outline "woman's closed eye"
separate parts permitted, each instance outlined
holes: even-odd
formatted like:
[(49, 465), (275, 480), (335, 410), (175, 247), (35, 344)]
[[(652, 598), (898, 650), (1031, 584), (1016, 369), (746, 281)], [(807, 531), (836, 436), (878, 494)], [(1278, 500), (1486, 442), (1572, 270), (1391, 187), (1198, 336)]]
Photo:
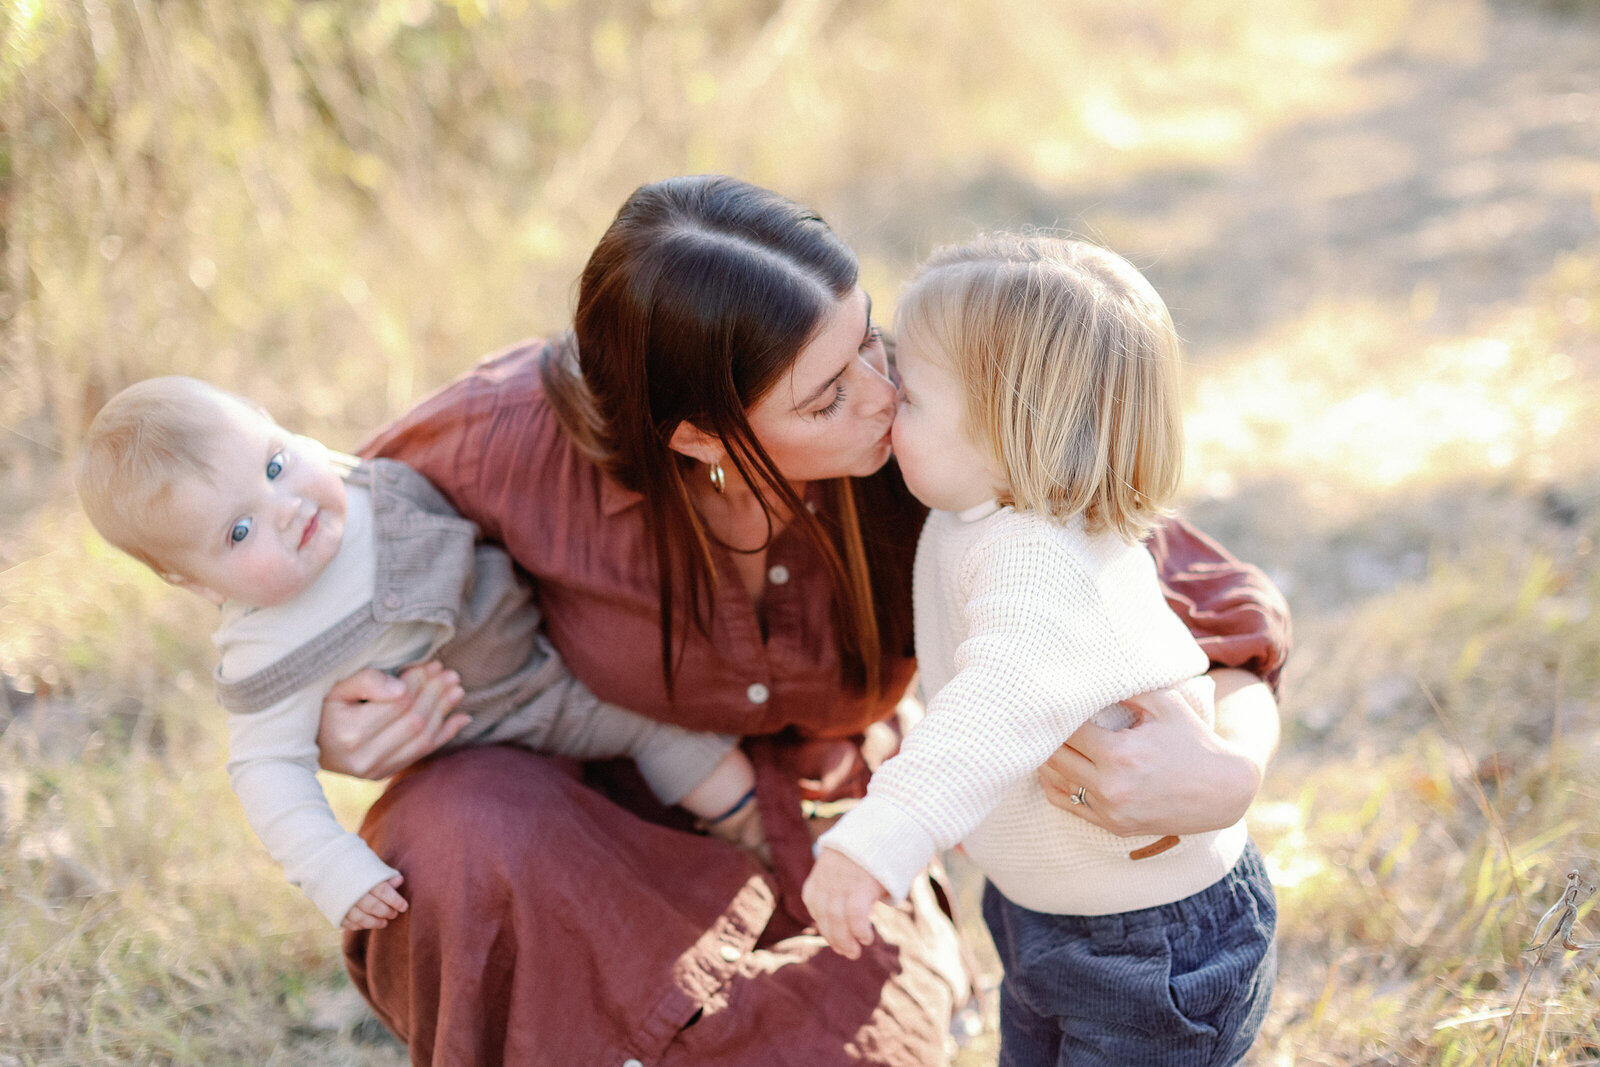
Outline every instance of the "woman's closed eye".
[(846, 387), (841, 380), (836, 385), (833, 398), (827, 405), (814, 413), (814, 417), (823, 418), (830, 417), (837, 413), (843, 405), (846, 398)]

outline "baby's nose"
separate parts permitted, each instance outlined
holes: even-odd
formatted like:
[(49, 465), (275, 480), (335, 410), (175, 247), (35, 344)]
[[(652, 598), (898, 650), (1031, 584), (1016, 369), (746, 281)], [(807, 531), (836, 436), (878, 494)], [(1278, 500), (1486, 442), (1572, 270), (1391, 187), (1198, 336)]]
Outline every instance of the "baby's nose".
[(290, 494), (285, 499), (279, 511), (280, 517), (280, 526), (287, 529), (308, 518), (314, 507), (311, 502), (297, 495)]

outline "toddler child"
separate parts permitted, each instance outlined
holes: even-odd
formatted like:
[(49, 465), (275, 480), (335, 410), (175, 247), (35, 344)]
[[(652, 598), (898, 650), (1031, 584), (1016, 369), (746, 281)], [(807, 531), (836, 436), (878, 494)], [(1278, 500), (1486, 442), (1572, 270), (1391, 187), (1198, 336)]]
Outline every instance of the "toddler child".
[(436, 658), (459, 675), (468, 722), (451, 745), (513, 743), (576, 758), (632, 757), (657, 798), (706, 819), (709, 830), (759, 852), (762, 847), (750, 765), (731, 737), (686, 731), (604, 703), (568, 675), (542, 631), (532, 591), (502, 549), (478, 539), (476, 526), (457, 515), (428, 481), (402, 463), (337, 456), (313, 440), (285, 432), (257, 406), (198, 380), (173, 376), (139, 382), (113, 397), (91, 424), (77, 475), (78, 491), (92, 523), (108, 541), (152, 567), (162, 577), (219, 605), (217, 692), (230, 717), (229, 776), (252, 827), (289, 876), (331, 921), (349, 929), (382, 927), (406, 909), (399, 873), (338, 824), (316, 779), (320, 706), (331, 685), (365, 667), (395, 670)]
[(871, 780), (867, 797), (824, 836), (802, 897), (831, 946), (850, 957), (873, 938), (868, 910), (884, 895), (903, 900), (915, 875), (940, 851), (959, 844), (988, 877), (983, 910), (1006, 970), (1001, 989), (1001, 1065), (1234, 1064), (1250, 1046), (1265, 1010), (1275, 974), (1273, 891), (1243, 823), (1213, 833), (1122, 839), (1048, 803), (1034, 772), (1085, 721), (1120, 730), (1134, 721), (1119, 702), (1146, 691), (1174, 687), (1210, 722), (1213, 706), (1207, 658), (1165, 602), (1143, 537), (1164, 513), (1181, 477), (1181, 416), (1176, 391), (1177, 339), (1164, 304), (1136, 269), (1110, 252), (1078, 241), (1001, 235), (938, 251), (910, 282), (897, 310), (897, 363), (904, 387), (892, 432), (895, 454), (910, 490), (931, 509), (918, 545), (914, 575), (915, 634), (926, 714)]

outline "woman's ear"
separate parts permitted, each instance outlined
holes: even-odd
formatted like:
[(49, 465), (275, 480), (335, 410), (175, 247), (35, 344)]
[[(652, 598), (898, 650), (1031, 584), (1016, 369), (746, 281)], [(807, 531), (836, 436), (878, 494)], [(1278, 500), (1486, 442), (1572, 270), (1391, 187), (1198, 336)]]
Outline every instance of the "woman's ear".
[(700, 462), (707, 464), (718, 463), (726, 457), (727, 451), (720, 438), (682, 421), (675, 429), (668, 443), (671, 449)]

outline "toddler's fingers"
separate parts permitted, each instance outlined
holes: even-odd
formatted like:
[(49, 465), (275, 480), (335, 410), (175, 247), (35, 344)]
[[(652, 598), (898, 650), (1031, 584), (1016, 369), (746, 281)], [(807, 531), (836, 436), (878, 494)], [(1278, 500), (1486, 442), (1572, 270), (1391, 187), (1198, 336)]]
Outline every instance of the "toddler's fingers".
[(851, 934), (849, 922), (841, 915), (817, 916), (818, 929), (833, 950), (847, 959), (853, 960), (859, 957), (860, 949), (856, 939)]
[(872, 901), (866, 900), (864, 906), (852, 907), (847, 915), (849, 928), (851, 935), (860, 946), (869, 946), (873, 943), (875, 935), (870, 915)]

